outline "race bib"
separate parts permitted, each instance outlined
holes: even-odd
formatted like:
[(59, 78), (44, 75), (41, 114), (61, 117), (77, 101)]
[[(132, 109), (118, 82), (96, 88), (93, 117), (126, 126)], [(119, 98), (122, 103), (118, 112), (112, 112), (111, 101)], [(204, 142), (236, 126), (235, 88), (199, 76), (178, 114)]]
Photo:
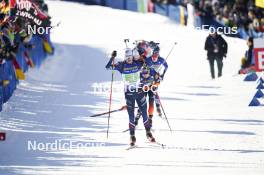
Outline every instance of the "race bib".
[(126, 74), (122, 74), (123, 78), (123, 80), (124, 80), (126, 84), (135, 84), (140, 81), (140, 73), (139, 72), (135, 72), (135, 73)]

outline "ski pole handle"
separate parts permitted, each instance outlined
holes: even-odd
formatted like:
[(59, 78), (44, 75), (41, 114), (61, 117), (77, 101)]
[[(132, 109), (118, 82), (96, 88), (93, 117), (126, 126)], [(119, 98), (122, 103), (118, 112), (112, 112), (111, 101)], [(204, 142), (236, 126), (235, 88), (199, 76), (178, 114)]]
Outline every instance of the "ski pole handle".
[(124, 39), (125, 45), (126, 43), (126, 48), (128, 48), (127, 42), (128, 44), (129, 40), (130, 39)]

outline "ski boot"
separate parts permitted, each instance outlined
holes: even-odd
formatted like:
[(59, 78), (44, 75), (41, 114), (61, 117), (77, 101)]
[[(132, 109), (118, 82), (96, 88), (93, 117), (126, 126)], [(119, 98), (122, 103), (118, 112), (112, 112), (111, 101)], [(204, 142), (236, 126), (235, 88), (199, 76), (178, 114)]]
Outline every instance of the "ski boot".
[(151, 132), (149, 131), (146, 132), (147, 139), (151, 142), (156, 142), (156, 141)]
[(130, 146), (135, 146), (136, 141), (136, 137), (133, 135), (131, 135), (130, 140)]

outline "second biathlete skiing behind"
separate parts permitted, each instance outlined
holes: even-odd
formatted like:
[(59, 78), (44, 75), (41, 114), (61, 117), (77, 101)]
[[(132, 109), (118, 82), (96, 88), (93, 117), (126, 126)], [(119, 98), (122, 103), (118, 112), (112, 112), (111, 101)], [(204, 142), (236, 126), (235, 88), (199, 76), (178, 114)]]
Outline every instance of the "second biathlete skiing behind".
[[(145, 63), (146, 61), (147, 66), (155, 71), (155, 79), (159, 79), (161, 81), (163, 80), (166, 72), (168, 68), (168, 65), (165, 59), (160, 56), (160, 49), (157, 45), (154, 49), (151, 57), (146, 58)], [(155, 100), (157, 111), (159, 116), (163, 116), (162, 115), (158, 98), (157, 93), (155, 95)], [(148, 117), (151, 119), (153, 116), (153, 115)]]

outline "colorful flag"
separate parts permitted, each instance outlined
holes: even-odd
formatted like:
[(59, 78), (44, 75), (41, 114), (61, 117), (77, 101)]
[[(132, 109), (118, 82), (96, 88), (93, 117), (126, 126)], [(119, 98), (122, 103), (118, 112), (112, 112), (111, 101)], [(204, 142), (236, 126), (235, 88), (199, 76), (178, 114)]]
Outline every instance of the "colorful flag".
[(51, 54), (53, 53), (53, 49), (50, 43), (45, 39), (43, 39), (43, 46), (46, 53)]
[(13, 8), (15, 8), (16, 2), (16, 0), (9, 0), (9, 5), (10, 9)]
[(11, 10), (12, 11), (11, 14), (13, 14), (17, 17), (21, 18), (25, 18), (31, 22), (33, 24), (44, 27), (49, 27), (51, 23), (50, 21), (50, 17), (48, 16), (40, 10), (36, 4), (30, 0), (18, 0), (20, 1), (16, 1), (15, 6), (14, 6), (14, 2), (10, 3), (10, 6), (14, 7)]
[(264, 0), (256, 0), (256, 6), (259, 7), (264, 8)]
[(28, 65), (32, 68), (34, 68), (34, 64), (27, 51), (24, 52), (24, 57)]
[(21, 68), (20, 67), (16, 59), (13, 59), (13, 64), (15, 69), (16, 77), (18, 80), (25, 80), (25, 75)]

